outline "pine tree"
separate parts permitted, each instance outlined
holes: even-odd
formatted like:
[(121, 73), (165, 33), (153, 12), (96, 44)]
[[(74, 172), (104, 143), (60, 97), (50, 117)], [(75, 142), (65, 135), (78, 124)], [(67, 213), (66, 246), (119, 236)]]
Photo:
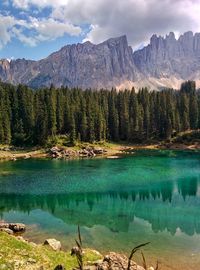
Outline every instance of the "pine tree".
[(190, 126), (192, 129), (196, 129), (198, 126), (198, 121), (199, 109), (196, 95), (195, 94), (191, 94), (190, 96), (189, 105), (189, 112)]
[(76, 125), (75, 120), (74, 113), (72, 110), (71, 114), (71, 118), (70, 129), (70, 143), (72, 146), (75, 145), (76, 139)]

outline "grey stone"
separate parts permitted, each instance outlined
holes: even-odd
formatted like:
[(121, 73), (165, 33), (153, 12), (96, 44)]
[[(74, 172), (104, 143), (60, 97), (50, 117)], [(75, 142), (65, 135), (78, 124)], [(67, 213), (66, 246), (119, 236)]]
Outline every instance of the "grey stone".
[(50, 247), (55, 251), (57, 251), (61, 250), (61, 245), (60, 241), (58, 241), (55, 239), (47, 239), (44, 241), (44, 245), (48, 245)]

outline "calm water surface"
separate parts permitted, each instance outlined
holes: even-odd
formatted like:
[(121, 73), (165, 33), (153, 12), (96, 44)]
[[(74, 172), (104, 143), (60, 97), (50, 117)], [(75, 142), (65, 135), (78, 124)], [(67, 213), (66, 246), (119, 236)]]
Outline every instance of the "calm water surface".
[[(37, 242), (41, 242), (48, 237), (53, 237), (60, 240), (65, 248), (72, 248), (77, 231), (77, 224), (80, 224), (84, 245), (95, 248), (104, 253), (110, 250), (129, 253), (133, 246), (150, 240), (150, 246), (145, 248), (144, 252), (149, 262), (155, 264), (157, 257), (162, 265), (162, 269), (195, 270), (200, 270), (200, 152), (174, 151), (139, 151), (132, 155), (117, 159), (94, 159), (67, 161), (49, 160), (21, 160), (14, 162), (6, 162), (0, 163), (0, 218), (12, 222), (22, 222), (28, 225), (25, 237)], [(136, 260), (140, 261), (139, 253)]]

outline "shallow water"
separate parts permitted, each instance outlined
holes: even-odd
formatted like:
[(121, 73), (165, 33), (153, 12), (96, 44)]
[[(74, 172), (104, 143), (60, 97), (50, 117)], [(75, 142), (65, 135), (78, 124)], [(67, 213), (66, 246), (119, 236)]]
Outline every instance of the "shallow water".
[[(28, 225), (25, 237), (37, 242), (41, 242), (48, 237), (53, 237), (61, 240), (64, 248), (71, 248), (77, 235), (77, 224), (80, 224), (84, 245), (95, 248), (104, 253), (110, 250), (124, 252), (128, 254), (134, 246), (150, 240), (151, 244), (143, 250), (148, 262), (155, 264), (157, 257), (161, 263), (162, 269), (173, 269), (196, 270), (200, 269), (200, 152), (180, 151), (149, 151), (139, 151), (132, 155), (128, 155), (119, 159), (93, 159), (68, 161), (50, 160), (21, 160), (14, 162), (6, 162), (0, 163), (0, 214), (2, 219), (15, 222), (23, 222)], [(135, 258), (140, 261), (140, 253)]]

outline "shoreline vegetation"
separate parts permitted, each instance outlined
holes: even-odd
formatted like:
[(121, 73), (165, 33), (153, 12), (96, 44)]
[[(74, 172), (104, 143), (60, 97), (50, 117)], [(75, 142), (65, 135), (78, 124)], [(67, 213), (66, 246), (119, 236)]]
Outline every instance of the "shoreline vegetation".
[(167, 140), (163, 141), (140, 144), (137, 144), (125, 142), (118, 143), (108, 142), (101, 141), (103, 142), (89, 143), (78, 142), (73, 146), (67, 146), (63, 145), (62, 140), (57, 144), (50, 147), (18, 147), (7, 145), (0, 145), (0, 161), (5, 161), (21, 159), (27, 159), (32, 158), (36, 159), (47, 158), (68, 159), (89, 158), (97, 158), (101, 157), (106, 158), (118, 158), (123, 155), (130, 153), (130, 154), (134, 154), (134, 151), (139, 150), (200, 150), (200, 130), (189, 130), (181, 133), (171, 140)]
[[(74, 147), (64, 148), (69, 153), (66, 157), (52, 157), (51, 152), (50, 154), (50, 149), (41, 148), (35, 149), (36, 148), (31, 149), (31, 148), (22, 150), (18, 149), (12, 150), (0, 150), (0, 161), (15, 161), (19, 159), (31, 159), (29, 158), (38, 159), (45, 159), (52, 158), (63, 159), (61, 158), (68, 159), (91, 158), (105, 158), (116, 159), (123, 155), (128, 153), (133, 154), (137, 150), (200, 150), (200, 144), (188, 144), (190, 145), (182, 144), (170, 144), (165, 144), (133, 145), (117, 145), (110, 148), (104, 147), (100, 149), (104, 149), (104, 153), (95, 155), (96, 156), (79, 155), (79, 150), (72, 148)], [(63, 148), (58, 148), (59, 152)], [(88, 146), (93, 148), (93, 145)]]
[[(84, 158), (101, 158), (116, 159), (126, 154), (134, 154), (134, 151), (139, 150), (200, 150), (200, 143), (185, 144), (183, 143), (159, 143), (157, 144), (150, 144), (136, 145), (138, 144), (126, 145), (120, 144), (104, 147), (98, 147), (98, 150), (103, 150), (103, 153), (96, 154), (91, 156), (90, 153), (81, 154), (79, 153), (88, 149), (86, 148), (92, 149), (96, 149), (94, 145), (92, 144), (83, 148), (78, 149), (73, 147), (59, 147), (55, 146), (50, 149), (42, 148), (32, 148), (24, 149), (14, 148), (13, 150), (6, 147), (6, 151), (0, 147), (0, 161), (15, 161), (19, 159), (46, 159), (50, 158), (63, 159), (68, 159), (68, 160)], [(67, 152), (67, 155), (63, 156), (57, 153), (64, 151), (63, 150)], [(50, 151), (54, 148), (58, 150), (55, 153), (55, 157)]]

